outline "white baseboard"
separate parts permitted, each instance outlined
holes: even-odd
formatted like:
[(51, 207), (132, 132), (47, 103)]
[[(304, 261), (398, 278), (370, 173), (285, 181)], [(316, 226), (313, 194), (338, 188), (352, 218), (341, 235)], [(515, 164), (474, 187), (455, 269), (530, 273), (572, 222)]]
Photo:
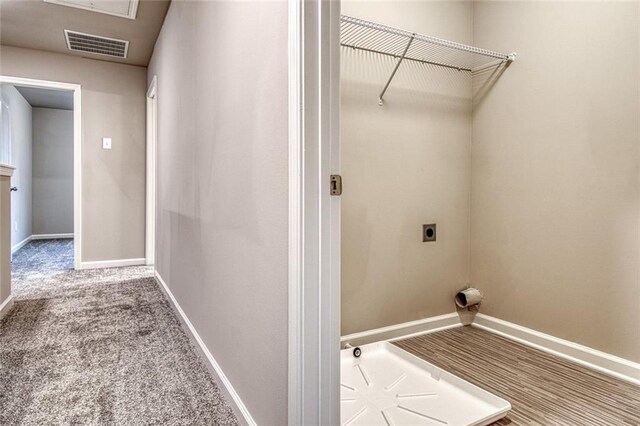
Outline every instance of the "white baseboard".
[(29, 236), (20, 242), (11, 247), (11, 254), (13, 254), (18, 250), (30, 242), (33, 238), (33, 236)]
[(18, 250), (33, 240), (59, 239), (75, 238), (73, 233), (65, 233), (63, 234), (35, 234), (28, 237), (23, 240), (15, 245), (11, 249), (11, 253), (14, 254)]
[(32, 241), (33, 240), (37, 240), (56, 239), (65, 239), (74, 238), (74, 233), (61, 233), (59, 234), (35, 234), (31, 236)]
[(640, 384), (640, 364), (575, 343), (533, 330), (525, 327), (483, 314), (478, 314), (472, 326), (486, 330), (526, 345), (574, 362), (603, 373), (636, 384)]
[(11, 295), (10, 294), (0, 306), (0, 319), (2, 319), (11, 309), (13, 305), (13, 296)]
[(125, 259), (102, 261), (78, 262), (76, 269), (81, 269), (83, 270), (88, 269), (109, 268), (118, 267), (133, 266), (146, 265), (146, 258), (135, 258), (133, 259)]
[(250, 413), (226, 376), (218, 363), (212, 355), (205, 344), (169, 289), (167, 285), (157, 271), (154, 271), (156, 281), (167, 298), (183, 324), (184, 324), (189, 332), (190, 338), (205, 359), (210, 368), (210, 370), (217, 383), (222, 385), (221, 388), (235, 412), (240, 422), (252, 426), (257, 424), (253, 419)]
[(346, 335), (341, 337), (341, 347), (348, 343), (354, 346), (358, 346), (373, 342), (398, 340), (435, 332), (461, 326), (458, 314), (455, 312), (452, 313), (399, 324)]
[[(115, 267), (138, 266), (147, 264), (146, 258), (133, 258), (131, 259), (124, 259), (101, 261), (80, 262), (76, 262), (76, 269), (80, 270), (91, 269), (111, 268)], [(31, 241), (36, 240), (61, 239), (74, 238), (74, 233), (64, 233), (62, 234), (35, 234), (28, 237), (24, 240), (13, 246), (11, 250), (12, 255), (21, 248)]]

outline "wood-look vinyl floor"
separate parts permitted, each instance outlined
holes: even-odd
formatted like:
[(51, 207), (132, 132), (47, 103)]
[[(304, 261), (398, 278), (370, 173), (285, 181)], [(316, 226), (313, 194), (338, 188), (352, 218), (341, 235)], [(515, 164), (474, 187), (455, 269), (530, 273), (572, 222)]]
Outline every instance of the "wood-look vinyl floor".
[(513, 407), (510, 413), (494, 425), (538, 425), (587, 426), (640, 425), (640, 387), (581, 366), (577, 364), (474, 327), (462, 327), (394, 342), (396, 345), (454, 374), (509, 401)]

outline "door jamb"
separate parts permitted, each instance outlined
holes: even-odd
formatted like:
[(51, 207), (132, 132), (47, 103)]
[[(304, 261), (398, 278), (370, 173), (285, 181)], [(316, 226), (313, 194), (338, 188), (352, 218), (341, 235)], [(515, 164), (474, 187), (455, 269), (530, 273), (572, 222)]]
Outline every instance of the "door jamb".
[(155, 238), (157, 189), (156, 182), (157, 177), (156, 173), (157, 165), (157, 76), (154, 75), (148, 89), (146, 96), (146, 209), (145, 250), (146, 264), (151, 265), (155, 264)]
[(82, 151), (82, 124), (81, 85), (77, 84), (35, 79), (9, 76), (0, 75), (0, 83), (10, 84), (29, 87), (58, 90), (73, 91), (74, 101), (73, 117), (74, 135), (74, 158), (73, 160), (74, 168), (74, 269), (81, 269), (82, 261)]
[(288, 424), (339, 424), (340, 363), (340, 198), (329, 196), (330, 174), (339, 174), (339, 14), (340, 2), (333, 0), (289, 0), (289, 287), (289, 359)]

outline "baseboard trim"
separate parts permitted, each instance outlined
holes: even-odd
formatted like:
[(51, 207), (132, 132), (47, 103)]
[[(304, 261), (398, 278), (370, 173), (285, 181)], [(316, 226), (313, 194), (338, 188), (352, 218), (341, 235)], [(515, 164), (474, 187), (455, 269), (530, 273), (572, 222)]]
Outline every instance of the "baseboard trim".
[[(76, 269), (81, 270), (132, 266), (147, 265), (146, 258), (134, 258), (130, 259), (124, 259), (101, 261), (80, 262), (76, 262)], [(18, 250), (30, 242), (36, 240), (63, 239), (74, 238), (74, 233), (66, 233), (62, 234), (35, 234), (28, 237), (12, 247), (11, 252), (12, 255)]]
[(63, 239), (74, 238), (74, 233), (65, 233), (61, 234), (35, 234), (28, 237), (23, 240), (15, 245), (11, 249), (11, 253), (14, 254), (18, 250), (23, 247), (31, 241), (36, 240), (59, 239)]
[(33, 239), (33, 235), (31, 235), (20, 242), (11, 247), (11, 254), (13, 254), (21, 248), (25, 246), (27, 244)]
[(0, 321), (6, 314), (10, 313), (9, 312), (13, 306), (14, 301), (13, 300), (13, 295), (9, 295), (5, 300), (0, 306)]
[(478, 314), (473, 325), (477, 327), (526, 345), (560, 357), (579, 364), (586, 367), (620, 379), (629, 382), (640, 385), (640, 364), (582, 345), (533, 330), (516, 324), (483, 314)]
[(341, 347), (348, 343), (353, 346), (358, 346), (374, 342), (385, 341), (394, 341), (440, 331), (456, 327), (462, 326), (457, 312), (451, 313), (399, 324), (346, 335), (341, 337)]
[(62, 233), (60, 234), (35, 234), (31, 236), (32, 241), (33, 240), (38, 240), (57, 239), (65, 239), (74, 238), (74, 233)]
[(222, 385), (223, 392), (227, 398), (240, 422), (252, 426), (257, 424), (253, 419), (251, 415), (220, 366), (213, 356), (180, 306), (165, 282), (157, 271), (154, 271), (156, 281), (177, 314), (182, 323), (186, 326), (190, 338), (205, 360), (208, 366), (217, 383)]
[(115, 267), (138, 266), (146, 264), (146, 258), (134, 258), (132, 259), (125, 259), (102, 261), (80, 262), (76, 268), (81, 270), (90, 269), (111, 268)]

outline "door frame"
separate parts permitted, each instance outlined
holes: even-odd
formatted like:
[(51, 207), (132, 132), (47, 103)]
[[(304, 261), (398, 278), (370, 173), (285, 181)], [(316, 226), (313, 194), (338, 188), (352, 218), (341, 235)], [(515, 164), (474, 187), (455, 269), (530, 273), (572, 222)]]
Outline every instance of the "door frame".
[(339, 174), (339, 93), (340, 63), (339, 24), (340, 2), (336, 0), (288, 0), (289, 56), (289, 357), (288, 424), (340, 424), (340, 197), (329, 196), (330, 174)]
[(10, 84), (28, 87), (57, 90), (73, 91), (73, 104), (74, 148), (73, 153), (74, 174), (73, 178), (74, 182), (74, 269), (81, 269), (82, 259), (82, 124), (81, 85), (79, 84), (61, 82), (0, 75), (0, 83)]
[(156, 185), (157, 173), (156, 175), (157, 161), (157, 76), (154, 75), (148, 88), (146, 95), (146, 204), (145, 251), (146, 265), (155, 265), (155, 239), (157, 186)]

